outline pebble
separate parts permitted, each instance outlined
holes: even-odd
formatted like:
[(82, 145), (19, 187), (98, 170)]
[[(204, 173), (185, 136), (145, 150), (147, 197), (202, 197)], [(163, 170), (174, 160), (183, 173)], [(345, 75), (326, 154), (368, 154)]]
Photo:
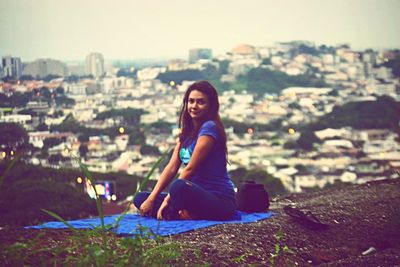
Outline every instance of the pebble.
[(373, 247), (371, 247), (369, 248), (363, 252), (362, 253), (363, 256), (370, 254), (376, 251), (377, 250)]

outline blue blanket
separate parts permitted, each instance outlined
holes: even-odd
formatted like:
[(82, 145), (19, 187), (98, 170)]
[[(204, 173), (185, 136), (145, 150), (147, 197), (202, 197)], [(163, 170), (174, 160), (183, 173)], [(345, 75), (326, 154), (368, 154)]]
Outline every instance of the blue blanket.
[[(134, 214), (126, 214), (120, 222), (118, 227), (112, 230), (117, 234), (127, 236), (132, 236), (136, 234), (141, 233), (140, 228), (147, 229), (155, 234), (163, 236), (178, 234), (192, 230), (220, 224), (235, 223), (247, 223), (254, 222), (271, 217), (272, 213), (271, 212), (261, 213), (247, 213), (239, 212), (237, 219), (228, 221), (191, 220), (173, 220), (169, 221), (159, 220), (148, 217), (144, 217)], [(101, 225), (100, 218), (92, 218), (90, 219), (68, 221), (74, 228), (79, 229), (95, 228)], [(30, 227), (35, 229), (46, 228), (67, 228), (66, 224), (56, 221), (58, 222), (49, 222), (36, 226)], [(111, 216), (106, 216), (104, 219), (105, 224), (111, 225), (115, 223), (115, 219), (120, 215), (115, 215)]]

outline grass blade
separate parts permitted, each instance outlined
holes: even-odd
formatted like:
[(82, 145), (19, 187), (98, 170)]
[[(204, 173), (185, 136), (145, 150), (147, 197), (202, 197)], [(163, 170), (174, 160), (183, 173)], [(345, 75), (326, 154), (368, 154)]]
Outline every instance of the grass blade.
[(105, 229), (104, 219), (104, 215), (102, 206), (102, 202), (100, 198), (96, 189), (95, 182), (95, 181), (92, 176), (92, 175), (85, 164), (84, 164), (79, 160), (78, 159), (78, 163), (79, 165), (81, 170), (86, 178), (89, 179), (90, 182), (93, 189), (95, 193), (95, 198), (97, 207), (99, 214), (100, 219), (101, 221), (101, 225), (102, 229)]
[(17, 161), (21, 158), (22, 154), (23, 153), (20, 153), (16, 155), (9, 163), (6, 168), (4, 172), (0, 177), (0, 187), (2, 186), (4, 179), (8, 174), (11, 170)]
[(78, 232), (72, 225), (57, 214), (48, 210), (44, 209), (40, 209), (44, 212), (53, 217), (59, 221), (63, 223), (71, 230), (76, 234), (78, 234)]
[(133, 196), (131, 201), (128, 204), (125, 210), (120, 216), (115, 219), (115, 227), (118, 227), (118, 225), (122, 218), (126, 215), (129, 210), (130, 206), (133, 202), (133, 200), (136, 196), (146, 185), (148, 181), (156, 169), (166, 157), (169, 153), (169, 152), (167, 149), (161, 156), (153, 165), (150, 171), (149, 172), (140, 184), (139, 188), (136, 191)]

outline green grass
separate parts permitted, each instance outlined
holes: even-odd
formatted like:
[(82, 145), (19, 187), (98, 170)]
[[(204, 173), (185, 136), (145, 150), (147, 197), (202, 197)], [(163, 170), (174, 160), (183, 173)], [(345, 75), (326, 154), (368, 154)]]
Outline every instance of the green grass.
[[(48, 240), (43, 244), (43, 234), (41, 233), (31, 240), (18, 241), (12, 245), (6, 246), (1, 245), (2, 257), (6, 265), (14, 266), (27, 265), (27, 266), (39, 264), (43, 266), (119, 266), (163, 266), (167, 265), (182, 254), (178, 243), (173, 242), (170, 238), (163, 238), (155, 234), (150, 230), (139, 225), (137, 228), (138, 233), (130, 238), (125, 238), (119, 237), (110, 230), (118, 227), (120, 222), (127, 213), (133, 200), (127, 205), (125, 210), (115, 221), (113, 225), (105, 225), (101, 200), (95, 187), (94, 186), (96, 181), (86, 166), (76, 157), (83, 175), (89, 180), (95, 192), (98, 212), (101, 223), (100, 226), (93, 229), (83, 230), (78, 230), (56, 213), (48, 210), (42, 210), (59, 221), (64, 223), (70, 231), (70, 234), (60, 240)], [(166, 151), (153, 166), (140, 185), (133, 197), (144, 187), (156, 169), (168, 154)], [(6, 172), (7, 174), (10, 170), (15, 162), (11, 162)]]
[(284, 233), (280, 228), (277, 233), (274, 236), (276, 240), (274, 254), (273, 252), (269, 258), (270, 267), (271, 266), (295, 266), (295, 264), (289, 260), (288, 260), (287, 256), (288, 254), (292, 254), (294, 253), (288, 246), (284, 244), (283, 239), (285, 234)]

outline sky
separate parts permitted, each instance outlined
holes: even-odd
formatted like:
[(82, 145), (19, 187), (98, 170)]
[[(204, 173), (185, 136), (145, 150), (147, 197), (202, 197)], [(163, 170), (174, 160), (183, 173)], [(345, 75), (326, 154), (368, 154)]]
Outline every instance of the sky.
[(189, 48), (211, 48), (214, 55), (222, 54), (241, 44), (248, 44), (256, 46), (268, 46), (276, 43), (297, 40), (307, 40), (319, 44), (334, 45), (346, 43), (356, 50), (372, 49), (400, 49), (400, 0), (248, 0), (244, 1), (228, 0), (69, 0), (0, 0), (0, 56), (8, 55), (21, 57), (22, 61), (29, 61), (41, 58), (51, 58), (61, 60), (83, 60), (89, 52), (101, 52), (105, 59), (167, 59), (178, 58), (187, 59)]

